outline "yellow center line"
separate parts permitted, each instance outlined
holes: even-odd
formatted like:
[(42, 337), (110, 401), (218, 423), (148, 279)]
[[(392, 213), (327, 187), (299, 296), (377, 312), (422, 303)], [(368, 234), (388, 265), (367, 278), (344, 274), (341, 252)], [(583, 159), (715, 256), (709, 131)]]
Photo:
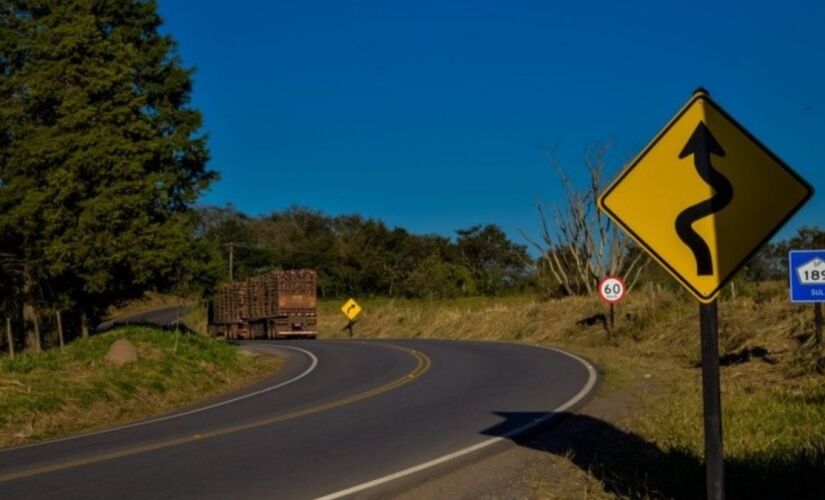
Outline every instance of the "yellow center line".
[(400, 387), (424, 375), (430, 369), (431, 361), (429, 357), (417, 351), (396, 346), (384, 344), (385, 346), (402, 350), (412, 355), (417, 360), (417, 366), (409, 373), (383, 386), (342, 399), (286, 414), (267, 418), (247, 423), (192, 435), (124, 449), (39, 467), (32, 468), (0, 475), (0, 483), (39, 475), (106, 461), (195, 442), (244, 431), (290, 420), (334, 409), (373, 397)]

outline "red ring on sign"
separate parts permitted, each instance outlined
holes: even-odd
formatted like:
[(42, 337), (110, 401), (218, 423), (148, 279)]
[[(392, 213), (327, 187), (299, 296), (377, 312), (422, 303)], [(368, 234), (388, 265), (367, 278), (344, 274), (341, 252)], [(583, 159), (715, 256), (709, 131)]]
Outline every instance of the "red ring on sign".
[[(605, 303), (609, 305), (612, 304), (616, 304), (622, 301), (626, 297), (627, 293), (627, 287), (625, 283), (621, 277), (609, 275), (601, 279), (597, 285), (599, 298)], [(613, 299), (607, 297), (603, 294), (604, 284), (609, 280), (614, 280), (618, 281), (621, 286), (621, 294), (617, 298)]]

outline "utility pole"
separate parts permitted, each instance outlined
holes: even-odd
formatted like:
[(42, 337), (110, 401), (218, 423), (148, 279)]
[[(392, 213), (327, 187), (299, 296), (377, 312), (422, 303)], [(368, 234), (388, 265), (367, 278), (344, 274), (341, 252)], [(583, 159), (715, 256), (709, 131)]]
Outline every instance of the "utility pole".
[(15, 355), (14, 346), (14, 340), (12, 330), (11, 317), (10, 319), (7, 315), (6, 320), (6, 335), (7, 339), (10, 358), (14, 359)]
[(230, 283), (234, 283), (234, 252), (236, 247), (245, 248), (255, 250), (259, 250), (263, 248), (262, 246), (235, 242), (234, 240), (229, 242), (222, 245), (229, 248), (229, 275)]
[(234, 253), (235, 241), (224, 244), (224, 246), (229, 246), (229, 273), (230, 283), (234, 283)]
[(64, 349), (64, 336), (63, 331), (61, 314), (60, 310), (56, 310), (55, 313), (58, 332), (59, 344), (60, 349)]
[(229, 248), (230, 248), (229, 259), (229, 270), (230, 282), (234, 282), (234, 242), (231, 242)]

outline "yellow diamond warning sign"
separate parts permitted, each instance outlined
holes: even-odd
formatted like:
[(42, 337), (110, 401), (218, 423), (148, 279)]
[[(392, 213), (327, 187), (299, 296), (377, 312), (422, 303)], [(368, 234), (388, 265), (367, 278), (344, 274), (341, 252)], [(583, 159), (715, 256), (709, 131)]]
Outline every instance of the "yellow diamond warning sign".
[(613, 182), (598, 199), (599, 207), (627, 232), (695, 296), (702, 302), (711, 302), (725, 283), (813, 194), (813, 188), (717, 105), (700, 89), (641, 153)]
[(353, 320), (361, 313), (362, 309), (358, 303), (352, 298), (351, 298), (341, 306), (341, 310), (348, 318), (349, 320)]

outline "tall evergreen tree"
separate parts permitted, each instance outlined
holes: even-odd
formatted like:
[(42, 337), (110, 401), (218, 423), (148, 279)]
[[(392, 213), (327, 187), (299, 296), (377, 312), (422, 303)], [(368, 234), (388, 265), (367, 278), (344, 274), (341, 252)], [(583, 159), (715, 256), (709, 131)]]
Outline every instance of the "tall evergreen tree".
[(184, 67), (176, 53), (174, 39), (157, 31), (162, 22), (155, 1), (127, 0), (0, 0), (0, 229), (11, 248), (0, 249), (20, 256), (24, 263), (30, 303), (40, 296), (73, 306), (93, 319), (108, 304), (140, 295), (146, 288), (174, 280), (191, 238), (193, 221), (187, 210), (216, 175), (205, 168), (208, 157), (205, 137), (198, 132), (202, 124), (201, 114), (190, 106), (192, 70)]

